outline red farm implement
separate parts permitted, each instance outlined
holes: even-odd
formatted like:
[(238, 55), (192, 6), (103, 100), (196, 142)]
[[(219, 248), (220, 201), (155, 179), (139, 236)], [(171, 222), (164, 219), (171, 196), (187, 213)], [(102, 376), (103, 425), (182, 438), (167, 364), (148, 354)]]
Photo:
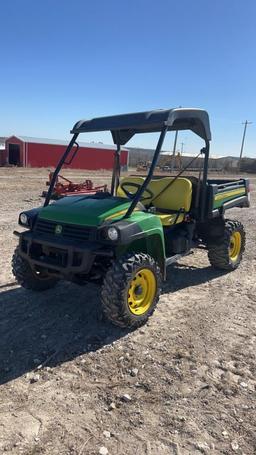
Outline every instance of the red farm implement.
[[(61, 198), (65, 196), (71, 196), (79, 194), (79, 195), (88, 194), (94, 194), (97, 192), (107, 192), (107, 185), (94, 186), (92, 180), (88, 179), (81, 183), (75, 183), (68, 179), (60, 175), (59, 175), (55, 184), (52, 195), (52, 199), (57, 199)], [(49, 173), (49, 179), (46, 183), (47, 187), (50, 185), (53, 173)], [(45, 197), (48, 191), (44, 191), (42, 195)]]

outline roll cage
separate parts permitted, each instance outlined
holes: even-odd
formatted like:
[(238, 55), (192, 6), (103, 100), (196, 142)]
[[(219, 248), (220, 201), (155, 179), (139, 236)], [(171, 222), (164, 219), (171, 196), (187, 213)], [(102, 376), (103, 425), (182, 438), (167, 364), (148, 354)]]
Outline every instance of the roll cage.
[(48, 205), (59, 172), (75, 145), (77, 148), (73, 153), (69, 162), (70, 163), (78, 150), (78, 145), (76, 141), (80, 133), (86, 133), (100, 131), (110, 131), (116, 148), (114, 156), (114, 162), (111, 187), (111, 194), (114, 195), (119, 184), (120, 174), (120, 160), (121, 146), (126, 144), (135, 134), (146, 133), (159, 132), (160, 134), (151, 165), (149, 169), (148, 174), (144, 182), (136, 193), (124, 217), (125, 218), (130, 216), (151, 179), (167, 132), (181, 130), (190, 130), (200, 137), (205, 141), (205, 146), (201, 151), (204, 155), (204, 163), (202, 183), (202, 193), (200, 217), (203, 221), (205, 210), (208, 163), (211, 135), (208, 113), (204, 110), (199, 109), (177, 108), (172, 109), (158, 110), (96, 118), (89, 120), (81, 120), (76, 123), (71, 131), (73, 136), (66, 150), (60, 160), (53, 175), (45, 201), (44, 206)]

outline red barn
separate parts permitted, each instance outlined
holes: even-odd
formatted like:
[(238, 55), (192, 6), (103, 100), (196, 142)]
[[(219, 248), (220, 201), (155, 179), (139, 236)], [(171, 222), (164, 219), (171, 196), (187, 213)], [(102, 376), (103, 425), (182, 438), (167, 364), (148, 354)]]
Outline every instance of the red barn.
[[(21, 136), (11, 136), (5, 140), (5, 160), (2, 164), (9, 164), (24, 167), (55, 167), (68, 145), (67, 141)], [(112, 169), (115, 146), (112, 146), (99, 143), (83, 143), (78, 141), (80, 148), (69, 167), (77, 169), (86, 169), (90, 170), (105, 169)], [(120, 162), (125, 169), (128, 165), (128, 149), (122, 148)]]

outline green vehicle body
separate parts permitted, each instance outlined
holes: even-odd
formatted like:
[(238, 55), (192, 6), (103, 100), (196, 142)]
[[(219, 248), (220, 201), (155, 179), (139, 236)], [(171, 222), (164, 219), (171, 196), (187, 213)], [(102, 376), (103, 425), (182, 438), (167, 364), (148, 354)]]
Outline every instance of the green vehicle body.
[[(44, 207), (25, 212), (29, 220), (27, 232), (19, 233), (19, 254), (30, 263), (31, 267), (43, 267), (50, 274), (70, 280), (90, 280), (93, 276), (93, 269), (103, 264), (106, 270), (110, 262), (120, 258), (130, 252), (147, 253), (157, 262), (164, 278), (166, 274), (166, 267), (188, 252), (195, 244), (194, 238), (199, 239), (199, 244), (202, 239), (214, 237), (217, 223), (219, 229), (224, 229), (224, 215), (226, 210), (233, 207), (249, 207), (249, 183), (248, 179), (228, 180), (207, 180), (210, 133), (208, 116), (205, 111), (195, 110), (174, 109), (170, 111), (141, 113), (134, 117), (131, 130), (127, 130), (125, 122), (130, 121), (131, 116), (117, 116), (117, 118), (95, 119), (91, 122), (78, 122), (72, 130), (74, 135), (67, 150), (56, 169), (54, 178), (56, 178), (61, 167), (74, 145), (79, 132), (98, 130), (110, 129), (117, 147), (112, 182), (111, 194), (105, 195), (100, 194), (85, 196), (68, 196), (49, 204), (54, 181), (51, 184)], [(206, 147), (200, 151), (205, 154), (204, 170), (202, 180), (186, 177), (192, 181), (194, 200), (190, 226), (193, 231), (190, 240), (186, 241), (186, 246), (177, 247), (171, 255), (166, 246), (166, 232), (171, 236), (176, 236), (179, 245), (179, 230), (183, 231), (184, 223), (175, 224), (167, 231), (158, 215), (152, 209), (138, 206), (142, 195), (153, 178), (153, 171), (167, 130), (186, 129), (186, 127), (205, 139)], [(117, 196), (117, 189), (119, 182), (120, 165), (118, 160), (120, 153), (120, 144), (126, 143), (133, 134), (140, 131), (140, 124), (143, 131), (161, 131), (154, 158), (147, 177), (132, 199)], [(115, 227), (119, 234), (117, 240), (110, 240), (106, 234), (110, 227)], [(183, 123), (175, 124), (179, 115)], [(88, 232), (87, 238), (83, 239), (84, 231)], [(20, 224), (24, 226), (19, 215)], [(70, 234), (65, 236), (65, 230)], [(103, 127), (104, 121), (108, 126)], [(159, 116), (164, 118), (159, 120)]]
[[(104, 246), (104, 251), (111, 253), (112, 256), (117, 259), (126, 253), (134, 251), (138, 251), (150, 254), (159, 264), (164, 275), (165, 275), (165, 245), (162, 225), (157, 215), (144, 212), (136, 209), (127, 220), (123, 220), (123, 216), (130, 204), (130, 202), (121, 198), (116, 197), (104, 199), (98, 199), (92, 196), (71, 196), (59, 200), (46, 207), (43, 207), (36, 210), (36, 219), (34, 228), (34, 232), (41, 221), (53, 223), (56, 227), (69, 225), (90, 228), (94, 236), (89, 240), (93, 241), (96, 249)], [(105, 239), (101, 234), (107, 227), (112, 226), (118, 228), (121, 222), (123, 236), (121, 240), (116, 242), (111, 242)], [(65, 248), (65, 240), (62, 236), (62, 232), (57, 229), (54, 230), (54, 240), (59, 243)], [(26, 232), (21, 239), (26, 239)], [(69, 278), (66, 272), (64, 277)]]
[[(102, 254), (101, 248), (113, 258), (118, 259), (129, 252), (139, 251), (148, 254), (153, 257), (160, 267), (164, 278), (166, 274), (166, 266), (173, 262), (166, 254), (164, 229), (158, 216), (152, 213), (135, 209), (127, 219), (122, 219), (130, 205), (130, 201), (117, 197), (102, 198), (98, 199), (93, 196), (69, 196), (54, 202), (48, 206), (37, 209), (35, 225), (32, 231), (37, 231), (36, 227), (42, 222), (49, 222), (54, 224), (53, 241), (61, 247), (65, 249), (65, 240), (57, 227), (68, 226), (77, 226), (91, 229), (93, 236), (90, 240), (94, 242), (96, 255), (97, 251)], [(215, 228), (214, 220), (220, 219), (221, 214), (224, 214), (225, 204), (229, 204), (229, 208), (237, 206), (248, 206), (248, 198), (249, 182), (246, 178), (231, 182), (226, 180), (218, 184), (208, 183), (208, 199), (207, 204), (208, 212), (206, 220), (201, 225), (201, 231), (211, 232), (211, 227)], [(101, 233), (110, 226), (122, 229), (122, 237), (116, 242), (112, 242), (102, 237)], [(73, 279), (74, 269), (70, 272), (63, 270), (63, 278), (68, 279)], [(55, 266), (48, 264), (49, 270), (56, 271)], [(20, 238), (26, 240), (26, 233)], [(20, 254), (24, 254), (23, 249)], [(57, 274), (61, 273), (61, 268)], [(27, 258), (27, 254), (23, 255)]]

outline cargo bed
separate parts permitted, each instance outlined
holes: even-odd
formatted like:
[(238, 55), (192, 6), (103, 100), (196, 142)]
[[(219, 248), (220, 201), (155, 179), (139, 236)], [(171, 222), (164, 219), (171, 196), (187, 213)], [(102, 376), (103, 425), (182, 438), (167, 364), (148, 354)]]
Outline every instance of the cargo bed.
[(249, 179), (228, 180), (220, 179), (207, 179), (207, 196), (208, 204), (206, 205), (208, 210), (208, 217), (216, 217), (224, 214), (227, 209), (235, 207), (249, 207)]

